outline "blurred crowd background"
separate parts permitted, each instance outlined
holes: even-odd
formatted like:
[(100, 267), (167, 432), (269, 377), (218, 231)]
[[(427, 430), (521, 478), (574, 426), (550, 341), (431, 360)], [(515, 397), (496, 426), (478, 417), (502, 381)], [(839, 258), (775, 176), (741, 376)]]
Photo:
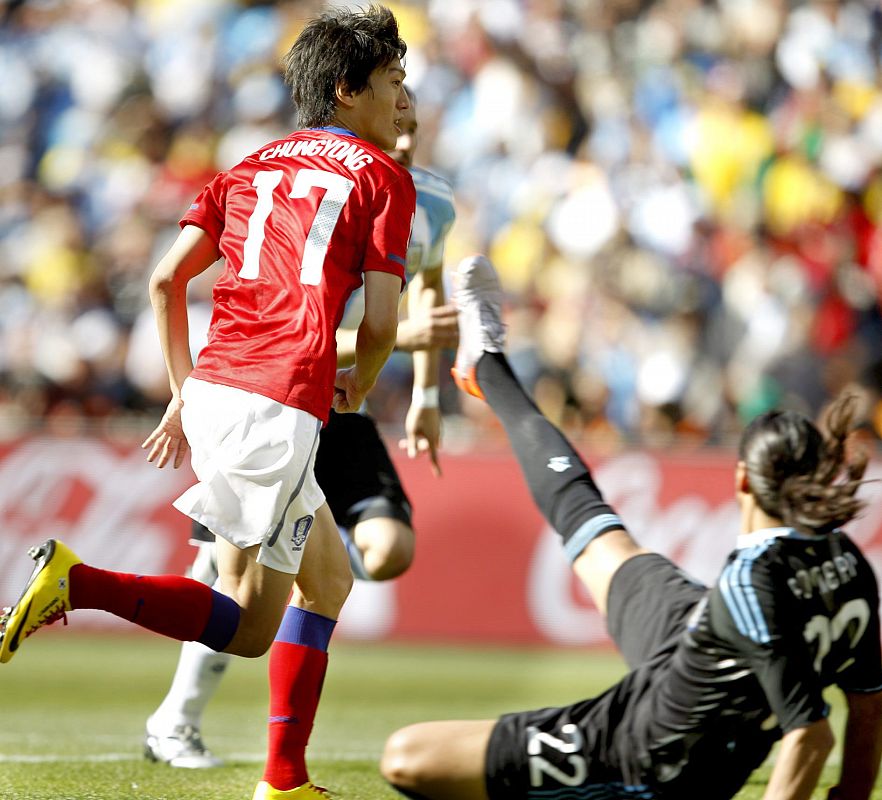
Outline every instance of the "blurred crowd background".
[[(448, 264), (476, 250), (489, 253), (502, 273), (513, 364), (546, 413), (571, 433), (622, 446), (727, 443), (754, 414), (776, 404), (814, 413), (847, 386), (859, 394), (867, 436), (882, 434), (882, 87), (882, 8), (873, 1), (792, 3), (778, 0), (402, 0), (391, 3), (408, 44), (408, 82), (417, 92), (421, 139), (416, 162), (451, 180), (459, 216), (447, 245)], [(177, 220), (207, 180), (257, 147), (295, 128), (295, 115), (277, 65), (304, 23), (326, 5), (312, 0), (268, 3), (225, 0), (6, 0), (0, 8), (0, 436), (14, 436), (38, 426), (53, 429), (152, 427), (167, 402), (167, 384), (147, 303), (147, 275), (177, 232)], [(400, 428), (409, 398), (409, 363), (396, 356), (371, 404), (382, 424)], [(480, 403), (462, 399), (446, 382), (442, 398), (451, 432), (494, 425)], [(193, 289), (195, 330), (208, 324), (211, 273)]]

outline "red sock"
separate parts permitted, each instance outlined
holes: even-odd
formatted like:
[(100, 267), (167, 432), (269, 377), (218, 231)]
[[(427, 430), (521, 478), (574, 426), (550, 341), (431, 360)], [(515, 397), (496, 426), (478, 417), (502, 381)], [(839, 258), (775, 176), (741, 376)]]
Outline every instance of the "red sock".
[(179, 576), (145, 576), (101, 570), (84, 564), (77, 564), (70, 570), (70, 600), (73, 609), (91, 608), (103, 610), (155, 632), (183, 641), (200, 640), (216, 613), (215, 594), (211, 588), (197, 581)]
[(299, 786), (309, 780), (305, 760), (305, 752), (313, 726), (328, 662), (327, 648), (335, 624), (334, 620), (289, 605), (270, 651), (269, 667), (270, 707), (267, 760), (263, 779), (277, 790), (286, 791)]
[(309, 780), (305, 759), (305, 752), (314, 722), (328, 661), (327, 653), (307, 646), (275, 641), (270, 650), (269, 668), (270, 684), (270, 709), (267, 759), (263, 779), (276, 789), (282, 791), (293, 789)]

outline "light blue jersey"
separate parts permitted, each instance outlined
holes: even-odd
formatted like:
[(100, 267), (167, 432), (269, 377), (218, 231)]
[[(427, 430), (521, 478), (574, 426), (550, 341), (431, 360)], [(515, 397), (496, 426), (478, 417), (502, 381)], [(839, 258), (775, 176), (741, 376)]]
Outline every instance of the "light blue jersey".
[(452, 188), (447, 181), (419, 167), (412, 167), (410, 171), (413, 179), (417, 194), (416, 208), (412, 232), (407, 253), (407, 269), (408, 281), (417, 272), (427, 268), (438, 267), (442, 264), (445, 240), (455, 220), (455, 212)]
[[(420, 167), (411, 167), (410, 171), (416, 191), (416, 205), (413, 227), (407, 253), (406, 275), (408, 283), (417, 272), (442, 265), (446, 238), (455, 220), (455, 211), (452, 187), (446, 180)], [(353, 329), (359, 325), (364, 314), (363, 287), (351, 294), (340, 326), (345, 329)]]

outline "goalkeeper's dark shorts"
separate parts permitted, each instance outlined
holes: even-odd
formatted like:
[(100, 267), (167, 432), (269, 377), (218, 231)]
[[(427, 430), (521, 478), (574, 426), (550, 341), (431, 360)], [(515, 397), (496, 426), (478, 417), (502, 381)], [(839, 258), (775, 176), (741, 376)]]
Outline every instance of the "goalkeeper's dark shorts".
[(668, 559), (656, 553), (634, 556), (624, 563), (612, 577), (607, 602), (607, 625), (609, 633), (631, 669), (649, 660), (662, 650), (672, 648), (686, 624), (689, 614), (708, 589), (705, 585), (692, 579)]
[[(670, 800), (653, 787), (626, 776), (623, 763), (634, 761), (634, 754), (620, 752), (623, 737), (614, 735), (614, 728), (620, 724), (650, 671), (646, 667), (627, 675), (622, 681), (600, 696), (567, 706), (503, 715), (493, 728), (485, 757), (485, 779), (489, 800), (552, 800), (568, 798), (591, 800)], [(637, 765), (636, 774), (643, 772)]]
[(632, 671), (613, 688), (598, 697), (568, 706), (503, 715), (492, 731), (486, 758), (486, 779), (489, 799), (589, 797), (593, 800), (662, 800), (658, 791), (624, 776), (617, 765), (629, 759), (610, 750), (621, 737), (611, 737), (612, 728), (620, 723), (630, 704), (629, 698), (643, 693), (650, 673), (666, 658), (665, 651), (672, 651), (696, 603), (707, 593), (707, 587), (689, 578), (668, 559), (655, 553), (629, 558), (613, 576), (608, 597), (608, 627), (611, 636), (624, 655)]

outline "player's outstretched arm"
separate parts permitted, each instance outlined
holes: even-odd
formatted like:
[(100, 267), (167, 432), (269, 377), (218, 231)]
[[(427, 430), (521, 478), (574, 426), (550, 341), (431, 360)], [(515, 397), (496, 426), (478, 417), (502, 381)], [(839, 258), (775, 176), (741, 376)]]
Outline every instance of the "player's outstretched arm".
[(369, 390), (373, 387), (382, 368), (394, 348), (397, 329), (398, 304), (401, 288), (401, 278), (390, 273), (369, 270), (365, 275), (365, 313), (357, 333), (355, 360), (353, 366), (346, 369), (338, 370), (333, 403), (334, 410), (341, 413), (354, 412), (360, 408)]
[[(441, 432), (441, 419), (438, 391), (440, 360), (440, 348), (457, 339), (458, 328), (455, 307), (451, 318), (443, 313), (444, 295), (441, 265), (418, 272), (411, 283), (408, 306), (409, 320), (415, 331), (424, 330), (431, 334), (421, 346), (417, 340), (413, 352), (413, 391), (412, 402), (405, 421), (406, 438), (403, 443), (411, 459), (424, 452), (428, 453), (434, 473), (441, 474), (438, 456)], [(402, 333), (400, 324), (396, 346), (401, 347)]]
[(829, 796), (830, 800), (868, 800), (872, 793), (882, 757), (882, 692), (868, 694), (860, 693), (846, 693), (848, 709), (840, 781), (838, 786), (832, 789)]
[(816, 787), (827, 758), (835, 743), (833, 734), (827, 719), (821, 719), (807, 726), (794, 729), (785, 734), (781, 742), (780, 752), (762, 800), (810, 800), (813, 791)]
[(408, 292), (407, 319), (400, 320), (396, 344), (396, 350), (414, 353), (416, 378), (421, 367), (415, 362), (433, 354), (436, 358), (429, 358), (425, 368), (427, 378), (432, 379), (424, 385), (433, 385), (437, 380), (439, 365), (437, 355), (439, 349), (456, 347), (458, 343), (458, 326), (456, 305), (445, 301), (442, 264), (418, 271), (411, 280)]
[(172, 398), (162, 420), (141, 446), (148, 450), (148, 460), (161, 468), (171, 460), (175, 468), (182, 464), (188, 448), (180, 420), (182, 404), (180, 393), (184, 381), (192, 370), (193, 366), (189, 342), (189, 325), (187, 313), (187, 287), (190, 280), (204, 271), (218, 259), (219, 253), (215, 243), (207, 233), (197, 226), (186, 225), (165, 256), (160, 261), (149, 280), (149, 294), (154, 311), (160, 341), (168, 373)]
[[(395, 350), (414, 354), (432, 348), (456, 348), (458, 341), (457, 309), (453, 303), (444, 303), (442, 294), (438, 303), (428, 305), (426, 311), (421, 310), (418, 314), (411, 311), (409, 317), (399, 320), (396, 338)], [(357, 338), (357, 328), (341, 328), (337, 330), (336, 339), (338, 368), (350, 366), (354, 363)], [(412, 280), (408, 295), (414, 293), (422, 279), (419, 272)]]
[(458, 343), (457, 309), (453, 303), (446, 303), (429, 307), (428, 311), (423, 311), (417, 316), (410, 316), (400, 321), (395, 350), (417, 354), (430, 348), (455, 349)]

